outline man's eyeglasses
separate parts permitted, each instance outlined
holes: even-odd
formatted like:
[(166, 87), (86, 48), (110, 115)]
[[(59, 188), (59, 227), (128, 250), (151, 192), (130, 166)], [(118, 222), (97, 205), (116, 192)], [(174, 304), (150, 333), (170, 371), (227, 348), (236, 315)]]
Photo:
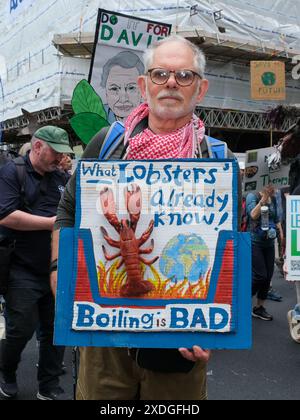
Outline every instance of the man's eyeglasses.
[(148, 71), (151, 81), (155, 84), (159, 85), (163, 85), (167, 83), (169, 79), (171, 74), (174, 74), (175, 79), (178, 85), (185, 87), (192, 85), (196, 76), (202, 79), (201, 75), (191, 70), (186, 69), (174, 71), (159, 68), (155, 68)]

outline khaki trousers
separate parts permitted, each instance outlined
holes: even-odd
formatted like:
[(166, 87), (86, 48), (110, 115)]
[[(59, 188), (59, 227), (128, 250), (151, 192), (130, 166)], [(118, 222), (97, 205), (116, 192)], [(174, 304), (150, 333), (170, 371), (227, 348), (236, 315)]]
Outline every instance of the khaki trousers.
[(77, 387), (77, 400), (186, 400), (207, 400), (206, 383), (206, 366), (202, 363), (196, 363), (195, 367), (188, 373), (159, 373), (140, 368), (128, 354), (128, 350), (124, 348), (80, 348), (80, 358), (79, 377)]

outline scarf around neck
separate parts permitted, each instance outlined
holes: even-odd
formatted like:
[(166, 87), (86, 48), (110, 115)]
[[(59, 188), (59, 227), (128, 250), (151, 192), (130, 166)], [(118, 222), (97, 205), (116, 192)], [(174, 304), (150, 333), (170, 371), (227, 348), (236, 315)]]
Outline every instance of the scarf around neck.
[(183, 127), (172, 132), (164, 134), (155, 134), (148, 128), (132, 137), (132, 134), (139, 123), (149, 116), (149, 108), (148, 104), (144, 103), (137, 108), (130, 114), (125, 123), (125, 146), (129, 146), (126, 158), (130, 160), (144, 160), (167, 159), (194, 158), (196, 157), (197, 148), (200, 146), (205, 134), (205, 127), (203, 121), (194, 114), (193, 119)]

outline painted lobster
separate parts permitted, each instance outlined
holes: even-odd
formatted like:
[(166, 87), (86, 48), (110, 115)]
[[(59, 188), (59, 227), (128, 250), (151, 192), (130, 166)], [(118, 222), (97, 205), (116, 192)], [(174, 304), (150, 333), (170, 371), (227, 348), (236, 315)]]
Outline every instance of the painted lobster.
[(120, 241), (112, 239), (105, 228), (101, 226), (101, 231), (105, 239), (109, 245), (120, 250), (116, 255), (109, 255), (106, 250), (105, 246), (102, 247), (106, 260), (111, 261), (121, 256), (117, 269), (121, 268), (124, 263), (127, 274), (127, 283), (121, 287), (121, 296), (128, 297), (140, 296), (148, 293), (152, 291), (154, 287), (152, 283), (143, 279), (143, 272), (141, 263), (150, 266), (156, 262), (159, 257), (156, 257), (149, 261), (142, 257), (143, 254), (152, 254), (154, 247), (154, 240), (152, 239), (150, 248), (141, 249), (141, 246), (145, 244), (152, 234), (154, 226), (154, 220), (151, 221), (148, 228), (143, 234), (140, 239), (136, 239), (136, 230), (140, 218), (142, 202), (141, 188), (133, 183), (131, 192), (128, 188), (125, 188), (125, 201), (130, 220), (125, 219), (119, 220), (116, 214), (116, 206), (113, 192), (110, 188), (106, 188), (100, 192), (100, 199), (103, 213), (108, 222), (113, 226), (120, 236)]

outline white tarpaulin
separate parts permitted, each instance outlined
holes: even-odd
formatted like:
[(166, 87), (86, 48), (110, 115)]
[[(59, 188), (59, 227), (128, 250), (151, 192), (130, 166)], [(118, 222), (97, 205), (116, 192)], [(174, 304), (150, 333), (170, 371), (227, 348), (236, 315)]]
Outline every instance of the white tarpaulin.
[[(213, 13), (222, 10), (222, 18), (219, 22), (226, 30), (226, 38), (257, 45), (261, 48), (274, 46), (278, 49), (287, 50), (292, 53), (300, 50), (300, 25), (298, 19), (300, 12), (300, 1), (288, 0), (261, 0), (257, 3), (253, 0), (230, 0), (218, 1), (208, 0), (172, 1), (158, 0), (120, 1), (112, 0), (108, 3), (101, 0), (0, 0), (0, 22), (1, 26), (0, 55), (4, 57), (7, 65), (6, 73), (1, 70), (0, 97), (0, 120), (4, 121), (21, 115), (21, 106), (32, 112), (61, 105), (62, 101), (70, 100), (72, 91), (77, 81), (88, 76), (89, 60), (61, 60), (52, 43), (54, 34), (66, 33), (95, 32), (98, 8), (106, 8), (131, 15), (172, 24), (174, 28), (191, 30), (195, 29), (205, 31), (215, 37), (220, 34)], [(249, 69), (230, 64), (226, 65), (208, 63), (208, 77), (211, 81), (211, 88), (204, 105), (211, 107), (260, 111), (274, 104), (250, 101)], [(288, 78), (287, 103), (300, 103), (299, 83)], [(194, 6), (197, 13), (191, 17), (190, 10)]]

